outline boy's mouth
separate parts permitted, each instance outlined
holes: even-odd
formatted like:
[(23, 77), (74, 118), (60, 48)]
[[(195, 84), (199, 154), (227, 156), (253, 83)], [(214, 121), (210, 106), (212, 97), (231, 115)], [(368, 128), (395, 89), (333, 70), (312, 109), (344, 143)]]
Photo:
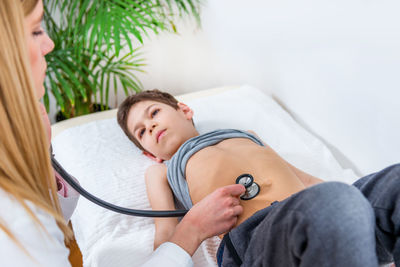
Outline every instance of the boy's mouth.
[(162, 130), (157, 133), (157, 143), (158, 143), (160, 139), (161, 139), (164, 134), (166, 130), (166, 129)]

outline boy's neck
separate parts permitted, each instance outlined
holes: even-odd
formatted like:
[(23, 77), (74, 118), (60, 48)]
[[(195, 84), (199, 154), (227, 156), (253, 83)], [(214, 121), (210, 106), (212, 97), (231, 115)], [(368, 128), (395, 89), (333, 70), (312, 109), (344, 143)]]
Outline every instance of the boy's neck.
[[(200, 135), (198, 131), (196, 130), (198, 129), (195, 129), (192, 137), (191, 136), (188, 140), (195, 137)], [(187, 141), (187, 140), (186, 139), (186, 141)]]
[(171, 157), (171, 158), (167, 160), (170, 160), (172, 158), (183, 144), (190, 139), (194, 138), (195, 137), (200, 135), (198, 131), (195, 128), (192, 134), (188, 135), (188, 138), (181, 143), (177, 151), (175, 151), (175, 152)]

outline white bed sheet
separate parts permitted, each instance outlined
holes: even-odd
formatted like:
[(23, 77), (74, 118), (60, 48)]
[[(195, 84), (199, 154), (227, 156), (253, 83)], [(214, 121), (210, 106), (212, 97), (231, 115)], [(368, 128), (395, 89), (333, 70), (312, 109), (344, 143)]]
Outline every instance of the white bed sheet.
[[(246, 130), (253, 130), (285, 159), (297, 167), (325, 180), (333, 180), (351, 183), (357, 178), (352, 170), (342, 168), (327, 147), (317, 138), (305, 130), (269, 96), (257, 89), (247, 85), (220, 91), (212, 95), (204, 94), (186, 99), (185, 103), (195, 111), (194, 121), (198, 131), (202, 133), (219, 128), (234, 128)], [(152, 164), (125, 136), (118, 126), (115, 118), (94, 121), (65, 129), (53, 139), (53, 146), (56, 157), (70, 173), (76, 177), (83, 186), (96, 195), (114, 204), (137, 209), (150, 209), (145, 187), (144, 174), (147, 167)], [(75, 235), (83, 255), (84, 266), (139, 266), (151, 254), (153, 245), (154, 226), (152, 218), (130, 217), (105, 210), (81, 198), (72, 219)], [(194, 257), (195, 266), (216, 266), (213, 255), (218, 243), (218, 238), (214, 238), (199, 248)], [(178, 99), (185, 99), (184, 95)]]

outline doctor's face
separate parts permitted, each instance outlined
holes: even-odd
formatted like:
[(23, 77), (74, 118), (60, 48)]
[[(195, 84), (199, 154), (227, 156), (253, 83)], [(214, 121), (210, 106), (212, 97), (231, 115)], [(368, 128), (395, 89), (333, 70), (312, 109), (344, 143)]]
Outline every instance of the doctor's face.
[[(45, 59), (45, 55), (52, 51), (54, 47), (54, 43), (48, 36), (42, 28), (41, 24), (43, 17), (43, 4), (42, 0), (39, 0), (32, 11), (27, 15), (25, 17), (24, 22), (25, 36), (27, 44), (29, 60), (37, 98), (39, 101), (44, 95), (44, 82), (47, 66)], [(44, 105), (40, 102), (38, 102), (39, 108), (50, 145), (51, 133), (51, 128), (49, 119)]]
[(160, 160), (166, 160), (170, 159), (184, 142), (198, 134), (192, 122), (193, 111), (189, 107), (182, 103), (178, 103), (178, 108), (177, 110), (166, 104), (149, 100), (142, 101), (132, 106), (129, 112), (127, 121), (128, 129), (133, 136), (135, 137), (145, 150)]
[(34, 84), (36, 91), (38, 99), (42, 98), (44, 94), (44, 82), (47, 66), (45, 59), (45, 55), (52, 51), (54, 47), (54, 43), (48, 36), (42, 27), (41, 24), (43, 17), (43, 4), (42, 0), (39, 0), (32, 12), (25, 17), (24, 24), (26, 38), (27, 42), (28, 52), (30, 63), (32, 71), (32, 76), (34, 80)]

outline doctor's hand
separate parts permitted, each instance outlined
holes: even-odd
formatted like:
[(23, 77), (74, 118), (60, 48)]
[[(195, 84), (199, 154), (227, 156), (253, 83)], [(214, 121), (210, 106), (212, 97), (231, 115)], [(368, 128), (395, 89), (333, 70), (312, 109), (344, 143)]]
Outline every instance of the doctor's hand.
[(170, 241), (178, 245), (192, 255), (204, 239), (214, 236), (219, 235), (228, 231), (234, 227), (237, 221), (238, 216), (243, 212), (243, 209), (239, 202), (239, 196), (245, 191), (245, 187), (239, 184), (235, 184), (219, 188), (191, 208), (178, 225)]

